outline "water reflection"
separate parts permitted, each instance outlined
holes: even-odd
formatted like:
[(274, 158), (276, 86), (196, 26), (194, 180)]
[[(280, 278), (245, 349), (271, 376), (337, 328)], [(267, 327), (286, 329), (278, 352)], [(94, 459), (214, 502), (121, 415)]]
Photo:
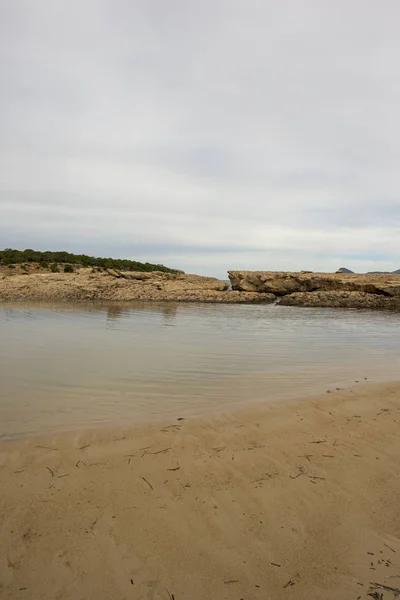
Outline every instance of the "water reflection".
[(334, 384), (345, 385), (365, 377), (371, 380), (396, 379), (400, 364), (400, 319), (396, 314), (287, 307), (136, 302), (118, 303), (95, 302), (88, 304), (24, 303), (0, 303), (0, 436), (91, 426), (95, 424), (151, 418), (179, 413), (196, 413), (222, 406), (251, 401), (268, 401), (323, 389)]
[(152, 313), (156, 312), (160, 312), (164, 319), (166, 325), (172, 326), (177, 314), (177, 304), (164, 304), (159, 307), (159, 311), (154, 311), (154, 308), (150, 307), (148, 303), (137, 303), (134, 307), (124, 304), (116, 304), (105, 306), (107, 307), (96, 305), (92, 306), (89, 310), (105, 311), (107, 315), (107, 320), (111, 325), (114, 321), (118, 321), (122, 317), (127, 317), (134, 312), (138, 312), (150, 309)]
[(173, 304), (169, 305), (165, 305), (162, 310), (164, 319), (165, 320), (165, 324), (169, 325), (173, 325), (173, 323), (177, 314), (177, 306), (176, 304)]
[(124, 314), (124, 310), (121, 305), (115, 304), (117, 305), (108, 306), (106, 310), (107, 312), (107, 320), (110, 321), (117, 320), (120, 316)]

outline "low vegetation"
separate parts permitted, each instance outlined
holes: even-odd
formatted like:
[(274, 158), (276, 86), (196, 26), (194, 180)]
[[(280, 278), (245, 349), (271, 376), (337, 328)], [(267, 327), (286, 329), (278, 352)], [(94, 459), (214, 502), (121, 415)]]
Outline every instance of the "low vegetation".
[(77, 255), (64, 251), (59, 251), (55, 252), (49, 251), (39, 251), (28, 249), (22, 251), (8, 248), (4, 250), (0, 250), (0, 264), (11, 266), (18, 264), (26, 266), (30, 263), (36, 263), (42, 268), (49, 269), (53, 272), (58, 272), (60, 264), (65, 265), (71, 265), (71, 270), (64, 268), (64, 272), (73, 272), (73, 266), (83, 267), (113, 268), (128, 271), (139, 271), (144, 272), (159, 271), (171, 273), (177, 273), (178, 271), (159, 264), (144, 263), (126, 259), (122, 259), (95, 257), (82, 254)]

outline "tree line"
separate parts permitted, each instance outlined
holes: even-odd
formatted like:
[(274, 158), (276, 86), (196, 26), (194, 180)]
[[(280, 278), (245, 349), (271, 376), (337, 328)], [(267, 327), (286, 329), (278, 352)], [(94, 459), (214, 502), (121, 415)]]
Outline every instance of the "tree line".
[(18, 250), (8, 248), (0, 251), (0, 263), (4, 265), (22, 264), (29, 263), (37, 263), (43, 266), (49, 266), (52, 264), (66, 264), (75, 265), (79, 267), (90, 267), (113, 268), (122, 270), (147, 272), (154, 271), (160, 271), (172, 273), (177, 273), (178, 271), (159, 264), (144, 263), (126, 259), (118, 259), (112, 258), (94, 257), (83, 254), (75, 254), (64, 251), (39, 251), (30, 249)]

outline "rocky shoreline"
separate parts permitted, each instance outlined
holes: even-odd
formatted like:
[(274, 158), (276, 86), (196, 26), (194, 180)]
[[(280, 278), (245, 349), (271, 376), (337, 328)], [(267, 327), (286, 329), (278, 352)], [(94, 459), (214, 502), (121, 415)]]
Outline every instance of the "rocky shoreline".
[(4, 269), (0, 273), (0, 301), (30, 300), (51, 301), (158, 301), (225, 303), (234, 303), (273, 302), (275, 298), (274, 294), (249, 292), (229, 291), (229, 284), (214, 278), (180, 273), (176, 274), (160, 272), (124, 272), (111, 269), (103, 269), (81, 268), (72, 273), (53, 273), (34, 270), (24, 274), (20, 267), (16, 267), (11, 274)]
[(387, 310), (400, 310), (400, 274), (366, 274), (295, 272), (245, 271), (228, 271), (231, 284), (214, 278), (180, 273), (119, 271), (114, 269), (80, 268), (72, 272), (44, 272), (32, 264), (28, 270), (19, 266), (12, 269), (3, 267), (0, 272), (0, 301), (30, 300), (47, 301), (165, 301), (221, 303), (276, 303), (283, 306), (322, 307)]
[(321, 307), (390, 310), (400, 310), (400, 274), (379, 274), (315, 273), (307, 271), (290, 273), (286, 272), (251, 271), (228, 271), (229, 276), (233, 290), (243, 293), (266, 293), (273, 294), (278, 304), (288, 306)]

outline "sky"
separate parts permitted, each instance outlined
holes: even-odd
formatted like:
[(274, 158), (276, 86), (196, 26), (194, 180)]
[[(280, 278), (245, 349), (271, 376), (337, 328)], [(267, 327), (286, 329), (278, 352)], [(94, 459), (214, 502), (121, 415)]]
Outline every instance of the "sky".
[(278, 0), (0, 0), (0, 247), (58, 250), (155, 262), (197, 273), (226, 277), (227, 269), (333, 271), (343, 265), (356, 271), (400, 269), (400, 5), (398, 0)]

